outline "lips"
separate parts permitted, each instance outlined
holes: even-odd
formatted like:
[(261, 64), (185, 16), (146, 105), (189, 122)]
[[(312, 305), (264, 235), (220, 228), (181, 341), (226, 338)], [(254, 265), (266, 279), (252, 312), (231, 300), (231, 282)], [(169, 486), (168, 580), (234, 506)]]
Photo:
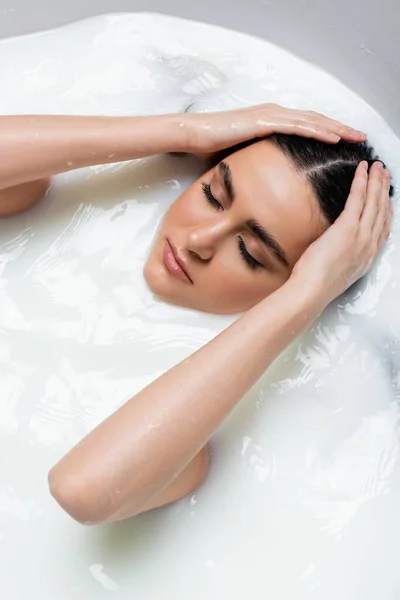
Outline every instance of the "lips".
[(167, 239), (166, 241), (163, 253), (163, 259), (164, 265), (170, 274), (184, 282), (190, 284), (194, 284), (188, 273), (184, 261), (179, 256), (176, 249), (174, 247)]

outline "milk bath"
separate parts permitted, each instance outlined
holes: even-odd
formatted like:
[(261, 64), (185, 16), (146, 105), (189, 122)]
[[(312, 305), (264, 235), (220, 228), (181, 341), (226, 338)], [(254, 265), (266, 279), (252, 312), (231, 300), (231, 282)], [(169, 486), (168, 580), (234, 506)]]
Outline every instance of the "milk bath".
[[(398, 599), (400, 592), (397, 552), (400, 536), (399, 402), (400, 398), (400, 278), (396, 197), (392, 239), (370, 275), (326, 310), (310, 331), (286, 350), (213, 438), (211, 474), (199, 492), (175, 505), (113, 526), (89, 529), (76, 524), (58, 508), (47, 492), (46, 473), (55, 461), (96, 424), (168, 368), (208, 341), (233, 319), (199, 314), (160, 303), (146, 288), (140, 273), (155, 230), (169, 204), (205, 169), (194, 157), (164, 156), (56, 176), (47, 198), (31, 212), (0, 222), (0, 518), (1, 593), (11, 600), (29, 597), (60, 600), (109, 598), (190, 599), (251, 598), (349, 600)], [(370, 133), (370, 140), (400, 181), (400, 144), (386, 124), (365, 102), (327, 74), (268, 43), (238, 33), (165, 16), (137, 14), (98, 17), (50, 32), (0, 42), (0, 113), (110, 114), (116, 115), (218, 110), (266, 101), (321, 111)]]

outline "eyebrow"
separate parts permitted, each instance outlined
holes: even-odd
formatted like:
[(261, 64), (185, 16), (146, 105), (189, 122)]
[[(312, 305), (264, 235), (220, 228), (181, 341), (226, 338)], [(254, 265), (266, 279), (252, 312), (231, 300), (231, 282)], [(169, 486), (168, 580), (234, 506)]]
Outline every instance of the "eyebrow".
[[(264, 245), (281, 263), (288, 267), (290, 266), (285, 251), (273, 236), (261, 225), (255, 220), (251, 219), (246, 221), (246, 225), (252, 232)], [(235, 194), (231, 170), (228, 164), (223, 161), (221, 161), (218, 166), (226, 192), (231, 202), (234, 202)]]
[(228, 164), (223, 161), (221, 161), (218, 165), (219, 170), (221, 175), (224, 186), (228, 195), (228, 196), (232, 203), (235, 197), (235, 193), (233, 183), (231, 170)]
[(288, 267), (290, 266), (285, 252), (281, 246), (273, 236), (261, 225), (256, 221), (251, 219), (245, 222), (247, 226), (274, 255), (281, 263)]

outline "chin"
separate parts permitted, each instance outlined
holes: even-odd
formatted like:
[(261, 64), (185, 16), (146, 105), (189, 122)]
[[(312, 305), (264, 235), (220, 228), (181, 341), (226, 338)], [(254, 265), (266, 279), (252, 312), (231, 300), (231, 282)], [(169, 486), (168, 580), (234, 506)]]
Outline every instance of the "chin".
[(186, 302), (172, 295), (166, 284), (165, 286), (165, 274), (161, 269), (154, 266), (150, 260), (145, 265), (143, 269), (143, 275), (147, 285), (151, 292), (160, 300), (168, 304), (185, 308), (189, 308), (193, 310), (200, 310), (196, 307), (192, 307)]
[(163, 268), (156, 264), (156, 266), (150, 259), (146, 263), (143, 269), (143, 276), (147, 285), (151, 292), (164, 302), (174, 305), (183, 306), (185, 305), (178, 301), (171, 295), (165, 273)]
[(220, 303), (210, 307), (206, 301), (204, 306), (199, 304), (195, 295), (190, 298), (176, 297), (178, 296), (172, 292), (177, 291), (171, 283), (163, 268), (160, 264), (154, 261), (150, 257), (143, 267), (143, 275), (147, 285), (151, 292), (155, 295), (162, 301), (168, 304), (208, 314), (223, 315), (236, 315), (253, 306), (239, 307), (225, 306)]
[(159, 296), (162, 292), (162, 284), (160, 285), (161, 274), (156, 272), (157, 271), (151, 263), (151, 260), (148, 260), (144, 266), (143, 271), (143, 276), (150, 291)]

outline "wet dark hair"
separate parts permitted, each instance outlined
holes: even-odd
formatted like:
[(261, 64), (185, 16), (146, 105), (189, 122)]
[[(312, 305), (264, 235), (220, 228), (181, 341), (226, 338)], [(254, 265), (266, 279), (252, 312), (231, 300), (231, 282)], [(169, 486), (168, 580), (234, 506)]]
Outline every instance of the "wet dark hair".
[[(344, 209), (350, 190), (357, 166), (361, 161), (366, 160), (370, 168), (375, 161), (380, 160), (370, 145), (366, 142), (356, 144), (340, 141), (336, 144), (329, 144), (309, 138), (282, 134), (274, 134), (265, 139), (273, 144), (282, 151), (298, 172), (306, 176), (312, 187), (324, 215), (331, 224), (335, 221)], [(240, 145), (225, 153), (225, 156), (261, 140), (257, 139)], [(392, 185), (390, 191), (390, 196), (394, 195)]]
[[(356, 144), (340, 141), (336, 144), (327, 144), (317, 140), (288, 135), (274, 134), (267, 139), (281, 150), (299, 172), (305, 175), (311, 184), (323, 213), (331, 224), (336, 220), (343, 210), (348, 197), (357, 166), (361, 161), (366, 160), (370, 167), (380, 158), (376, 156), (372, 147), (366, 142)], [(392, 185), (390, 191), (390, 196), (394, 195)]]

